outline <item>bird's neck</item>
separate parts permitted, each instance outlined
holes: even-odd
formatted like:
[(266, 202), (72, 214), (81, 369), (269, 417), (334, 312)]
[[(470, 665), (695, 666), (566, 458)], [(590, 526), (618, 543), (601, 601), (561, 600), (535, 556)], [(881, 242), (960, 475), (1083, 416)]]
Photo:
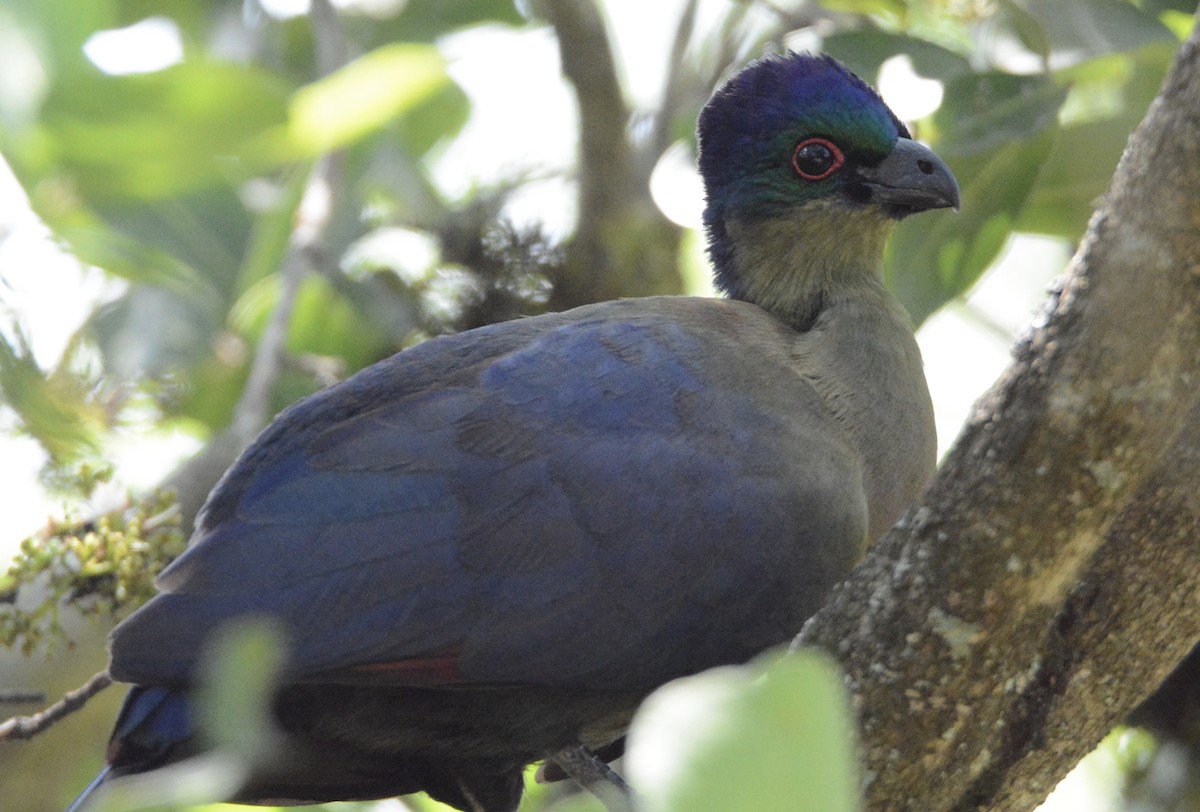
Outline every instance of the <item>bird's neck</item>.
[(717, 284), (733, 298), (754, 303), (800, 331), (809, 329), (822, 311), (831, 302), (868, 292), (882, 292), (881, 272), (883, 248), (894, 221), (870, 210), (856, 211), (832, 204), (812, 203), (791, 214), (769, 218), (709, 216), (710, 253), (715, 267)]

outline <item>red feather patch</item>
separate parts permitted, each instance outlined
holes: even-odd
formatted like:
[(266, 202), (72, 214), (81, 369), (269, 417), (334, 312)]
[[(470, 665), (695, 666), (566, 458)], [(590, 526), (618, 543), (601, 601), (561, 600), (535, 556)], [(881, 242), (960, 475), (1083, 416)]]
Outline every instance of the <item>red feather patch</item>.
[(403, 685), (424, 686), (446, 685), (462, 682), (463, 678), (458, 668), (458, 649), (454, 648), (425, 657), (388, 662), (373, 663), (352, 667), (349, 672), (369, 677), (371, 681), (379, 680)]

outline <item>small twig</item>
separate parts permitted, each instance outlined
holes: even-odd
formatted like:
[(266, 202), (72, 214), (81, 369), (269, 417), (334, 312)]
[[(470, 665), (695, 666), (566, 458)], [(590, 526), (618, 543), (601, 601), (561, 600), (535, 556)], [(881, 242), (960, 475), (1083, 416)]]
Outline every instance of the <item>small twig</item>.
[(632, 812), (633, 806), (631, 789), (621, 776), (583, 745), (573, 745), (553, 753), (549, 758), (555, 763), (582, 788), (599, 798), (609, 812)]
[(145, 519), (142, 523), (142, 528), (143, 532), (149, 532), (169, 523), (180, 515), (181, 511), (178, 503), (173, 503), (172, 505), (156, 514)]
[(28, 716), (20, 716), (12, 717), (0, 724), (0, 741), (29, 739), (43, 732), (65, 717), (81, 709), (95, 695), (111, 685), (113, 681), (107, 672), (99, 672), (79, 688), (66, 693), (61, 700), (42, 711)]

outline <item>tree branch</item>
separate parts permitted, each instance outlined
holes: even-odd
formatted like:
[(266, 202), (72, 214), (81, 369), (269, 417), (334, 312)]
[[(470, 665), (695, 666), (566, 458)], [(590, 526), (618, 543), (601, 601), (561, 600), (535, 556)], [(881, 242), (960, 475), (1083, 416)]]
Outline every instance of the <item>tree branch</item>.
[(1019, 345), (1013, 366), (981, 402), (922, 502), (883, 540), (803, 631), (797, 642), (826, 648), (841, 661), (858, 704), (871, 810), (1028, 810), (1040, 802), (1061, 777), (1161, 681), (1200, 639), (1200, 231), (1200, 39), (1199, 31), (1182, 49), (1156, 101), (1132, 141), (1044, 324)]
[(107, 672), (103, 671), (94, 675), (81, 687), (65, 694), (60, 701), (33, 715), (12, 717), (0, 724), (0, 741), (26, 739), (32, 738), (67, 716), (79, 710), (94, 696), (111, 685), (112, 681)]
[(674, 141), (673, 123), (683, 104), (690, 94), (684, 92), (685, 77), (690, 77), (691, 73), (686, 67), (685, 55), (694, 30), (699, 0), (688, 0), (681, 12), (672, 42), (667, 70), (667, 75), (655, 120), (653, 136), (650, 143), (650, 150), (655, 161)]
[(629, 110), (624, 101), (606, 26), (593, 0), (553, 0), (542, 5), (559, 41), (563, 73), (575, 89), (579, 105), (580, 137), (578, 216), (575, 234), (568, 248), (564, 273), (556, 279), (549, 308), (564, 309), (595, 301), (660, 293), (678, 293), (681, 287), (677, 255), (679, 232), (659, 211), (649, 195), (649, 168), (638, 166), (628, 140)]

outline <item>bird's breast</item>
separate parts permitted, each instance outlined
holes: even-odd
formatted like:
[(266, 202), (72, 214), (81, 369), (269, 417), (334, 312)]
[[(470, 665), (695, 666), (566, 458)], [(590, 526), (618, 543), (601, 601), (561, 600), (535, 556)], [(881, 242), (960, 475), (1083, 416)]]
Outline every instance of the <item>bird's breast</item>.
[(921, 495), (936, 466), (936, 438), (932, 405), (924, 375), (920, 352), (905, 313), (880, 287), (879, 296), (861, 296), (828, 304), (812, 330), (798, 335), (796, 345), (797, 362), (861, 458), (869, 515), (869, 541), (873, 542), (891, 527), (906, 507)]

